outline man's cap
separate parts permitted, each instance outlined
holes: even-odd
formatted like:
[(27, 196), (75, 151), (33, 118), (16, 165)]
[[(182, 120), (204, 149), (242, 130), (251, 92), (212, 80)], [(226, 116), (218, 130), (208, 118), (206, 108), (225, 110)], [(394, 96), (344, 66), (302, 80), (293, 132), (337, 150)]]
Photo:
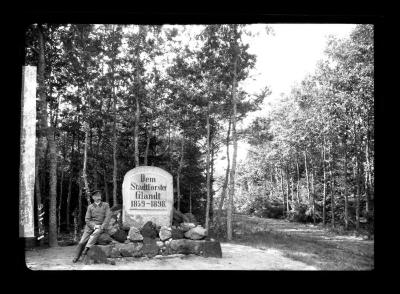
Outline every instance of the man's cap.
[(100, 195), (102, 191), (100, 190), (94, 190), (91, 194), (92, 197), (98, 193), (100, 193)]

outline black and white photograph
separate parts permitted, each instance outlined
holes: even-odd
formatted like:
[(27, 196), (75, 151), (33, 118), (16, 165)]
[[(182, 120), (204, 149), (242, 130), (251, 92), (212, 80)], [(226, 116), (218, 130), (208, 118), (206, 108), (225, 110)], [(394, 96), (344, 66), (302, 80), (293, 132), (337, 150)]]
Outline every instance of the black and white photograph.
[(120, 23), (103, 21), (90, 23), (37, 22), (26, 25), (24, 32), (23, 65), (18, 69), (21, 73), (21, 108), (19, 180), (19, 238), (24, 241), (25, 267), (31, 271), (132, 270), (295, 271), (374, 271), (375, 172), (375, 23), (343, 22), (254, 22), (189, 24), (173, 23)]

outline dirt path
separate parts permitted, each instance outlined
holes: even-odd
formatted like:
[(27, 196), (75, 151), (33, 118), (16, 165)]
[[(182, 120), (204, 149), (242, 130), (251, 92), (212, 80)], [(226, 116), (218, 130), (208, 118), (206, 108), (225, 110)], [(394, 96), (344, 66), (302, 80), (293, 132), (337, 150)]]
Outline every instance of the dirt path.
[(72, 260), (74, 248), (73, 246), (32, 250), (26, 252), (26, 259), (27, 267), (32, 270), (315, 270), (316, 268), (305, 264), (285, 257), (277, 250), (263, 250), (241, 245), (221, 243), (223, 258), (205, 258), (193, 255), (177, 255), (162, 257), (157, 257), (153, 259), (145, 258), (122, 258), (116, 259), (116, 265), (105, 265), (101, 264), (89, 265), (85, 265), (80, 262), (73, 265)]
[(369, 240), (364, 240), (360, 237), (333, 234), (328, 230), (318, 226), (294, 223), (283, 220), (267, 219), (237, 215), (235, 219), (235, 241), (230, 243), (221, 243), (223, 258), (207, 258), (191, 255), (158, 256), (152, 259), (146, 258), (122, 258), (116, 259), (116, 265), (85, 265), (80, 262), (73, 264), (72, 260), (75, 246), (33, 249), (26, 251), (26, 263), (28, 268), (32, 270), (317, 270), (322, 269), (327, 270), (368, 270), (373, 268), (374, 242)]

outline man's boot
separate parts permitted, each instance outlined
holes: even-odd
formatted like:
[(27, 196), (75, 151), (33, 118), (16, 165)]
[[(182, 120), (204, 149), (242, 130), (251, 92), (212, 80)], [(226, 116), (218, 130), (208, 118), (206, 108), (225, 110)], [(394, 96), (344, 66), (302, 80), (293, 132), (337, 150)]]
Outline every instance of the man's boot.
[(85, 247), (85, 244), (83, 244), (79, 243), (77, 246), (75, 256), (73, 260), (73, 263), (76, 263), (78, 261), (81, 254)]
[(89, 247), (85, 247), (83, 253), (81, 254), (86, 255), (87, 253), (87, 252), (90, 248)]

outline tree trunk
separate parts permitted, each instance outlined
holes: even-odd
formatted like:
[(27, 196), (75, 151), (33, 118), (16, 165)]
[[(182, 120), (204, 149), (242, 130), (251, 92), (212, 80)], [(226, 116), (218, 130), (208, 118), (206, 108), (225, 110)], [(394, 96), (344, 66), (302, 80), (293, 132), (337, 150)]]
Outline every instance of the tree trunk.
[(365, 181), (366, 201), (366, 207), (365, 207), (367, 215), (369, 214), (370, 210), (370, 180), (369, 180), (371, 176), (370, 175), (370, 170), (369, 151), (369, 139), (368, 130), (367, 133), (367, 138), (365, 146), (365, 157), (366, 161), (365, 168)]
[(180, 202), (181, 198), (180, 189), (180, 180), (181, 172), (183, 164), (184, 154), (184, 137), (182, 137), (181, 150), (181, 155), (178, 169), (177, 174), (177, 210), (180, 211)]
[(208, 230), (209, 228), (209, 220), (210, 200), (210, 118), (209, 120), (210, 112), (210, 104), (208, 101), (207, 107), (207, 111), (206, 115), (207, 115), (206, 119), (207, 129), (207, 144), (206, 171), (206, 175), (207, 195), (206, 207), (205, 224), (205, 229)]
[(330, 146), (328, 150), (329, 154), (329, 160), (328, 165), (330, 178), (331, 198), (331, 224), (333, 229), (335, 226), (335, 220), (334, 216), (335, 208), (335, 199), (334, 193), (335, 195), (334, 184), (334, 179), (332, 169), (333, 156), (332, 155), (331, 148)]
[(134, 131), (135, 129), (134, 140), (134, 153), (135, 167), (137, 167), (140, 165), (139, 160), (139, 126), (140, 112), (139, 97), (136, 97), (136, 103), (135, 120)]
[[(100, 146), (102, 139), (102, 131), (101, 127), (98, 127), (97, 130), (98, 139), (97, 143), (96, 154), (95, 162), (94, 177), (94, 188), (95, 190), (99, 189), (98, 184), (99, 186), (99, 176), (100, 166), (99, 162), (100, 154)], [(102, 110), (103, 100), (100, 101), (102, 101), (100, 105), (100, 110)]]
[[(293, 175), (290, 177), (291, 181), (291, 200), (290, 204), (293, 204), (294, 200), (294, 194), (295, 196), (294, 189), (294, 177)], [(288, 193), (287, 200), (289, 203), (289, 195)]]
[[(111, 65), (111, 70), (113, 78), (112, 79), (112, 87), (113, 109), (113, 126), (112, 130), (113, 138), (113, 188), (113, 204), (114, 206), (118, 204), (117, 195), (117, 184), (118, 186), (117, 179), (118, 168), (117, 165), (117, 130), (116, 126), (117, 122), (117, 98), (115, 86), (114, 63), (114, 59)], [(114, 36), (114, 25), (111, 25), (111, 29)]]
[[(135, 126), (134, 143), (134, 153), (135, 167), (139, 167), (139, 130), (140, 110), (140, 105), (139, 101), (140, 91), (139, 70), (139, 57), (138, 46), (136, 49), (136, 72), (135, 81), (137, 86), (136, 99), (135, 123), (134, 128)], [(142, 26), (139, 26), (139, 35), (141, 34), (142, 30)], [(140, 42), (139, 40), (139, 44), (140, 46)]]
[(168, 165), (170, 173), (172, 171), (172, 167), (171, 152), (171, 125), (170, 114), (168, 113), (168, 145), (167, 149), (168, 151)]
[(300, 179), (299, 166), (297, 154), (296, 155), (296, 162), (297, 174), (297, 178), (296, 195), (297, 202), (298, 204), (300, 203), (299, 194), (299, 189)]
[[(233, 214), (232, 216), (233, 204), (233, 198), (235, 190), (235, 177), (236, 169), (237, 147), (236, 120), (237, 112), (236, 90), (237, 84), (236, 86), (237, 80), (237, 63), (239, 50), (237, 44), (237, 39), (235, 45), (235, 51), (233, 65), (233, 73), (232, 94), (232, 98), (233, 102), (232, 105), (233, 109), (232, 116), (232, 128), (233, 150), (232, 167), (230, 173), (230, 181), (229, 200), (227, 212), (227, 238), (229, 241), (232, 240), (232, 220)], [(235, 23), (234, 28), (236, 34), (237, 25)]]
[(316, 224), (315, 207), (315, 193), (314, 176), (314, 166), (312, 166), (311, 169), (312, 171), (311, 176), (311, 180), (312, 196), (312, 202), (313, 212), (312, 210), (313, 216), (313, 222), (314, 226)]
[[(281, 190), (283, 202), (284, 202), (285, 198), (284, 190), (283, 181), (283, 174), (281, 166), (280, 168), (280, 178)], [(287, 216), (289, 212), (289, 200), (287, 196), (287, 202), (286, 200), (287, 208), (286, 206), (287, 210)]]
[(63, 195), (63, 190), (64, 172), (64, 165), (63, 163), (61, 170), (60, 190), (59, 194), (58, 211), (58, 232), (57, 230), (59, 236), (60, 233), (61, 221), (61, 210)]
[(360, 174), (359, 161), (357, 151), (356, 153), (356, 162), (355, 166), (356, 172), (356, 211), (356, 230), (359, 230), (360, 226), (360, 194), (361, 190), (360, 183)]
[(347, 147), (346, 138), (344, 141), (344, 172), (343, 170), (344, 178), (344, 202), (345, 200), (344, 207), (344, 213), (345, 229), (348, 230), (349, 221), (348, 212), (348, 200), (347, 181)]
[(78, 228), (81, 229), (82, 227), (82, 187), (81, 180), (79, 180), (79, 185), (78, 202)]
[(323, 175), (323, 217), (322, 215), (323, 221), (323, 225), (325, 225), (326, 219), (326, 177), (325, 160), (325, 138), (324, 136), (323, 140), (322, 157)]
[(103, 175), (104, 181), (104, 187), (106, 202), (110, 204), (109, 193), (107, 179), (106, 175), (106, 171), (105, 170)]
[(179, 212), (180, 210), (180, 184), (179, 175), (177, 175), (176, 180), (177, 196), (176, 202), (177, 204), (177, 208), (176, 208)]
[(286, 189), (287, 201), (289, 198), (289, 171), (287, 166), (286, 168)]
[(359, 226), (360, 222), (359, 223), (360, 213), (360, 195), (361, 191), (360, 182), (360, 172), (359, 155), (357, 135), (357, 132), (355, 124), (353, 124), (354, 141), (355, 151), (355, 162), (356, 182), (356, 230), (359, 230)]
[(144, 166), (147, 166), (148, 164), (148, 157), (150, 142), (150, 133), (148, 130), (146, 142), (146, 146), (144, 156)]
[(79, 228), (78, 213), (76, 207), (75, 210), (73, 212), (74, 229), (74, 234), (72, 235), (74, 235), (73, 239), (75, 243), (79, 242), (79, 238), (78, 233)]
[(87, 157), (88, 144), (89, 130), (89, 126), (87, 122), (85, 122), (85, 127), (84, 125), (85, 130), (85, 134), (84, 153), (83, 166), (82, 173), (82, 177), (84, 184), (84, 193), (86, 197), (89, 206), (90, 202), (90, 190), (87, 178)]
[[(38, 126), (37, 130), (38, 136), (36, 152), (35, 183), (37, 207), (38, 214), (43, 208), (42, 199), (43, 183), (45, 178), (44, 175), (40, 176), (40, 172), (41, 168), (45, 169), (46, 165), (45, 163), (46, 159), (47, 139), (46, 134), (48, 126), (47, 117), (48, 117), (47, 108), (47, 103), (45, 87), (45, 44), (42, 25), (38, 24), (39, 53), (38, 68), (37, 73), (38, 87), (37, 92), (39, 99), (37, 104), (38, 108), (37, 116), (38, 122)], [(38, 216), (38, 221), (39, 237), (44, 234), (43, 223)]]
[(308, 171), (307, 160), (307, 148), (305, 148), (304, 153), (304, 158), (305, 168), (306, 178), (307, 190), (307, 194), (308, 200), (310, 203), (310, 187)]
[(49, 147), (49, 177), (50, 175), (49, 183), (50, 189), (49, 193), (50, 198), (49, 213), (49, 246), (52, 247), (58, 246), (57, 237), (57, 161), (56, 144), (54, 138), (54, 131), (49, 129), (48, 141)]
[(118, 204), (117, 197), (117, 168), (117, 139), (116, 120), (117, 120), (116, 105), (117, 101), (116, 100), (116, 96), (114, 86), (113, 87), (113, 99), (113, 113), (114, 117), (113, 124), (113, 206), (117, 205)]
[(70, 229), (70, 210), (71, 190), (72, 186), (73, 170), (73, 165), (74, 151), (75, 137), (75, 133), (73, 133), (72, 143), (71, 148), (70, 156), (71, 160), (70, 169), (69, 183), (68, 188), (67, 202), (66, 207), (66, 225), (68, 232)]
[[(273, 178), (273, 175), (274, 171), (272, 166), (270, 164), (270, 185), (271, 189), (270, 196), (271, 194), (271, 199), (273, 199), (275, 194), (275, 186)], [(283, 206), (284, 208), (285, 204), (283, 201)]]
[[(43, 207), (41, 193), (41, 179), (39, 171), (39, 166), (41, 166), (40, 161), (41, 163), (41, 158), (43, 158), (43, 153), (41, 156), (40, 153), (45, 148), (41, 147), (40, 147), (43, 143), (42, 137), (39, 137), (37, 141), (38, 142), (36, 146), (35, 165), (35, 186), (36, 204), (38, 215), (42, 208)], [(38, 237), (42, 236), (44, 234), (43, 223), (44, 222), (40, 221), (40, 217), (38, 217)]]
[(231, 118), (229, 119), (227, 135), (226, 140), (226, 145), (227, 151), (226, 149), (227, 162), (227, 166), (225, 174), (225, 178), (224, 183), (222, 189), (221, 198), (218, 209), (220, 215), (222, 212), (223, 204), (226, 196), (226, 192), (227, 190), (229, 177), (230, 167), (229, 145), (230, 140), (231, 122)]
[[(213, 184), (214, 166), (214, 149), (215, 148), (211, 147), (211, 160), (210, 179), (210, 199), (209, 218), (211, 221), (211, 222), (213, 221), (214, 211), (214, 202), (213, 204), (214, 197)], [(213, 139), (211, 136), (211, 144), (213, 140)], [(212, 147), (212, 144), (211, 145)]]
[(71, 168), (70, 172), (68, 188), (67, 202), (66, 205), (66, 226), (69, 233), (70, 227), (70, 207), (71, 195), (72, 183), (73, 173)]

